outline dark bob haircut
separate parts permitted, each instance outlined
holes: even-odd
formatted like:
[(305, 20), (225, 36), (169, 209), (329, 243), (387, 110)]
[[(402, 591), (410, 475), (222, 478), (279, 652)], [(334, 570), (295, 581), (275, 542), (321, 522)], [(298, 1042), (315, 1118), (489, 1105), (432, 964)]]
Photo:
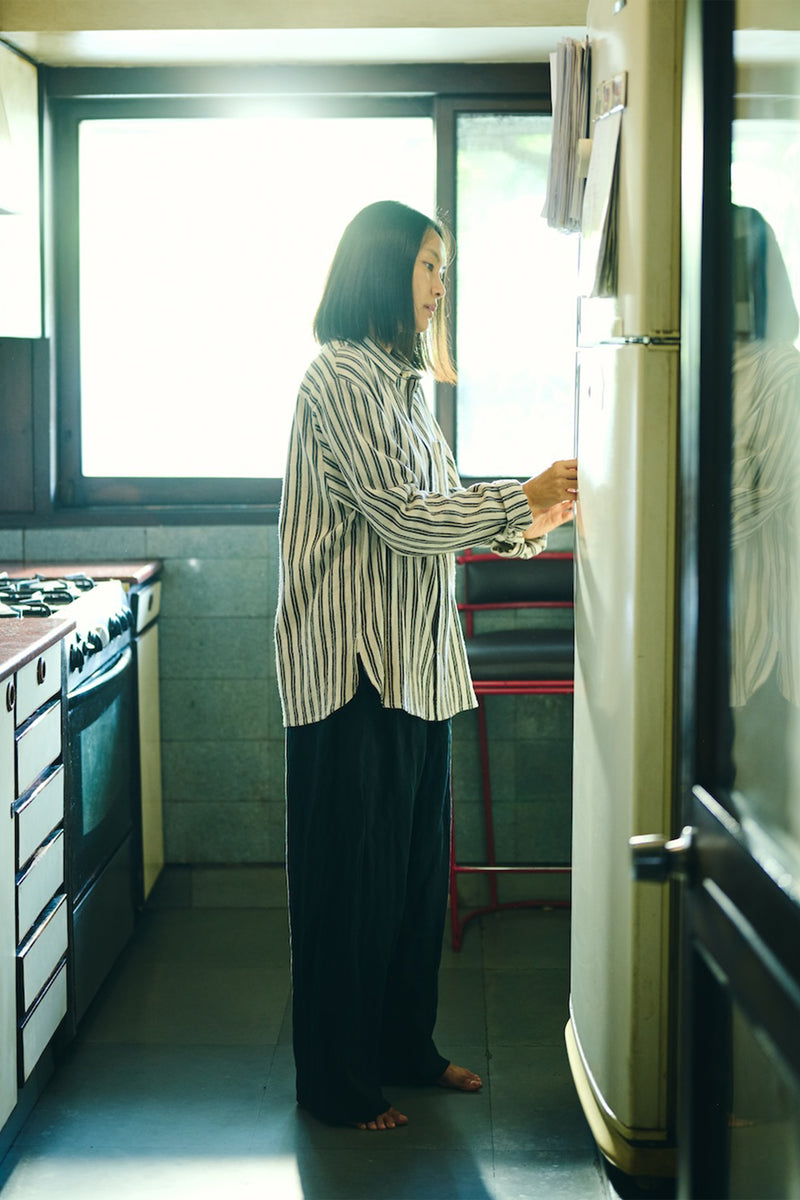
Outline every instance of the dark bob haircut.
[(313, 326), (315, 339), (323, 345), (333, 340), (361, 341), (370, 337), (404, 357), (416, 367), (430, 371), (441, 382), (455, 382), (456, 376), (449, 349), (444, 303), (439, 305), (426, 334), (416, 333), (412, 289), (413, 271), (422, 241), (429, 231), (435, 232), (444, 242), (448, 263), (451, 258), (452, 240), (447, 229), (416, 210), (395, 201), (381, 201), (363, 208), (347, 226), (336, 250)]

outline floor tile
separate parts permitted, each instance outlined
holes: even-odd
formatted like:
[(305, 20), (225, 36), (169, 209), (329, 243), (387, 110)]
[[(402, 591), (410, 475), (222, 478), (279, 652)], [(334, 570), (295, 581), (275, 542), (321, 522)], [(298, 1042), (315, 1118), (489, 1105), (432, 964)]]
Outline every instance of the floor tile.
[(291, 991), (285, 910), (164, 908), (147, 912), (134, 941), (99, 994), (79, 1034), (0, 1169), (1, 1200), (210, 1200), (475, 1200), (603, 1200), (597, 1154), (572, 1083), (563, 1039), (568, 991), (568, 921), (563, 913), (502, 912), (473, 925), (459, 955), (444, 941), (436, 1038), (442, 1053), (483, 1074), (483, 1092), (465, 1095), (436, 1088), (387, 1088), (387, 1097), (411, 1118), (409, 1126), (386, 1133), (330, 1128), (296, 1107), (291, 1035)]
[(80, 1153), (29, 1159), (16, 1156), (2, 1191), (3, 1200), (43, 1200), (47, 1197), (56, 1197), (60, 1200), (222, 1200), (308, 1200), (309, 1193), (304, 1192), (296, 1161), (291, 1157), (276, 1160), (266, 1157), (230, 1157), (199, 1154), (188, 1156), (172, 1155), (124, 1154), (113, 1150), (90, 1154)]
[(595, 1147), (569, 1073), (565, 1049), (554, 1046), (512, 1046), (493, 1050), (490, 1060), (494, 1142), (498, 1163), (506, 1153), (525, 1153), (531, 1164), (578, 1165), (596, 1161)]
[(531, 1200), (535, 1197), (541, 1197), (547, 1200), (606, 1200), (608, 1193), (598, 1163), (592, 1162), (577, 1164), (570, 1162), (533, 1162), (525, 1155), (506, 1152), (496, 1165), (493, 1183), (493, 1200)]
[(454, 950), (452, 944), (452, 928), (448, 914), (444, 937), (441, 964), (442, 969), (483, 969), (483, 949), (479, 924), (472, 923), (469, 929), (470, 936), (464, 936), (459, 951)]
[(569, 931), (570, 915), (568, 910), (547, 910), (509, 910), (482, 919), (483, 965), (487, 968), (569, 968)]
[(439, 980), (439, 1006), (435, 1037), (440, 1053), (450, 1058), (454, 1047), (464, 1044), (484, 1043), (486, 1034), (486, 1009), (484, 993), (484, 975), (482, 971), (473, 969), (440, 971)]
[(130, 1154), (169, 1153), (239, 1154), (251, 1151), (259, 1131), (259, 1113), (272, 1060), (273, 1048), (198, 1046), (145, 1046), (81, 1044), (63, 1065), (25, 1128), (26, 1153), (47, 1156), (111, 1149)]
[(537, 970), (498, 969), (485, 971), (486, 1015), (489, 1045), (492, 1050), (497, 1046), (516, 1045), (564, 1044), (564, 1030), (568, 1020), (569, 988), (567, 970), (548, 968)]
[(355, 1197), (385, 1200), (491, 1200), (491, 1167), (463, 1150), (416, 1150), (412, 1156), (402, 1141), (404, 1130), (364, 1138), (357, 1151), (330, 1151), (323, 1157), (301, 1154), (296, 1162), (305, 1200), (351, 1200)]
[(213, 966), (263, 966), (273, 968), (290, 964), (288, 918), (285, 909), (229, 909), (208, 910), (185, 908), (147, 912), (142, 919), (142, 927), (125, 960), (140, 966), (157, 962), (179, 963), (192, 970), (204, 970), (207, 963)]
[(97, 1006), (90, 1015), (84, 1037), (89, 1041), (133, 1043), (188, 1044), (274, 1044), (277, 1040), (290, 985), (287, 971), (283, 969), (218, 967), (207, 966), (196, 971), (188, 970), (180, 964), (155, 963), (138, 972), (133, 962), (105, 986), (102, 1004)]

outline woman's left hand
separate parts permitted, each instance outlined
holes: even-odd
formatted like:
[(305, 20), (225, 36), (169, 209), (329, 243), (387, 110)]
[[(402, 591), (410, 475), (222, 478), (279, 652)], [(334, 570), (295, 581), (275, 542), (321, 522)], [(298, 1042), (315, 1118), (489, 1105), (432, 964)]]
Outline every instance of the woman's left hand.
[(573, 518), (573, 500), (568, 500), (556, 504), (544, 510), (534, 518), (533, 523), (524, 531), (524, 537), (526, 541), (532, 540), (553, 530)]

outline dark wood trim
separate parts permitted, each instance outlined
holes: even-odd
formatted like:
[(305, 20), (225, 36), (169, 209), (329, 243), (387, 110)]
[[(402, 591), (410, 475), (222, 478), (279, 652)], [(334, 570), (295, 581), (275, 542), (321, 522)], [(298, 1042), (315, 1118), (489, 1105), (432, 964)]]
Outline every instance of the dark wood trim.
[[(727, 505), (728, 492), (722, 490), (730, 448), (724, 446), (731, 420), (717, 428), (718, 447), (709, 446), (709, 407), (718, 412), (731, 403), (718, 395), (730, 373), (730, 316), (719, 292), (715, 312), (711, 294), (719, 286), (710, 250), (722, 246), (710, 225), (720, 217), (720, 189), (729, 189), (730, 166), (729, 78), (715, 67), (731, 55), (733, 16), (731, 0), (711, 5), (701, 0), (686, 0), (681, 127), (694, 133), (682, 143), (681, 401), (680, 426), (681, 431), (679, 508), (681, 589), (679, 609), (680, 684), (677, 758), (682, 824), (690, 824), (694, 810), (693, 784), (714, 772), (719, 743), (718, 694), (721, 640), (728, 637), (725, 618), (716, 624), (722, 583), (726, 548), (719, 545), (725, 518), (719, 516), (719, 504)], [(697, 943), (694, 922), (694, 884), (681, 890), (681, 969), (677, 989), (680, 995), (677, 1129), (679, 1150), (678, 1196), (727, 1196), (728, 1117), (731, 1089), (730, 1023), (732, 1002), (721, 973)], [(708, 25), (716, 14), (720, 26), (713, 38)], [(718, 44), (718, 62), (712, 62), (712, 43)], [(718, 380), (714, 376), (712, 361), (722, 365)], [(714, 330), (722, 340), (715, 349), (711, 343)]]
[(53, 100), (78, 97), (113, 98), (124, 96), (259, 96), (283, 94), (328, 95), (344, 94), (381, 95), (540, 95), (550, 100), (550, 71), (548, 63), (497, 63), (475, 64), (446, 63), (442, 64), (400, 64), (345, 66), (272, 65), (225, 67), (126, 67), (42, 68), (48, 93)]
[(769, 1032), (794, 1074), (800, 1079), (800, 897), (784, 890), (774, 858), (766, 854), (762, 863), (738, 824), (712, 796), (699, 787), (694, 790), (690, 820), (697, 833), (697, 852), (693, 866), (694, 932), (720, 964), (745, 1014)]

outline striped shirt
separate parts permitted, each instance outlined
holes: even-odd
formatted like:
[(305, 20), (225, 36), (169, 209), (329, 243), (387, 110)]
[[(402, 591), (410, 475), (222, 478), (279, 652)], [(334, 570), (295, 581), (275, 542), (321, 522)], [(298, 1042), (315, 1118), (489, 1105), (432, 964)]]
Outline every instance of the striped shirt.
[(428, 720), (442, 720), (475, 705), (455, 596), (455, 553), (480, 542), (509, 557), (531, 557), (544, 547), (546, 539), (523, 540), (532, 515), (520, 483), (514, 479), (463, 487), (447, 444), (423, 397), (419, 373), (369, 340), (362, 343), (331, 342), (310, 365), (300, 389), (291, 433), (280, 514), (280, 586), (275, 630), (277, 669), (285, 725), (318, 722), (351, 700), (358, 686), (359, 661), (385, 705)]
[(755, 341), (735, 348), (733, 367), (734, 434), (731, 491), (732, 520), (731, 673), (730, 704), (741, 707), (775, 670), (781, 694), (794, 704), (800, 704), (800, 356), (794, 346)]

